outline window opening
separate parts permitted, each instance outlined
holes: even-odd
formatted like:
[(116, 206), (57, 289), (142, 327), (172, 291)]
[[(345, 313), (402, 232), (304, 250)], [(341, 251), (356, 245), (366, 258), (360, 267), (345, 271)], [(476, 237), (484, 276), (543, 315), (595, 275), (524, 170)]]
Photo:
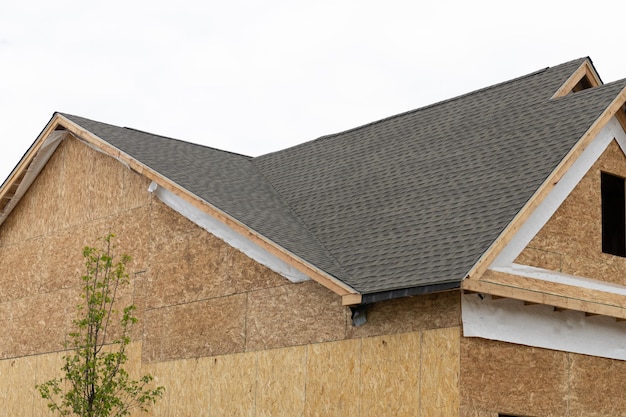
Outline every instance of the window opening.
[(622, 257), (626, 257), (626, 204), (625, 183), (624, 178), (601, 172), (601, 193), (602, 215), (602, 252)]

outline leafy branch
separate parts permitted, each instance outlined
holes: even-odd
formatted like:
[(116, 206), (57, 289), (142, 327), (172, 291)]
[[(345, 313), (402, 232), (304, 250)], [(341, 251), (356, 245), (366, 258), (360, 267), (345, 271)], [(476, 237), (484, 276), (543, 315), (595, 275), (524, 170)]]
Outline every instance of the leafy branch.
[[(134, 314), (136, 309), (134, 305), (125, 306), (121, 312), (115, 309), (118, 291), (131, 283), (125, 268), (132, 258), (124, 253), (117, 259), (113, 254), (114, 246), (112, 242), (114, 235), (110, 234), (101, 238), (102, 248), (84, 247), (83, 254), (85, 265), (85, 274), (81, 277), (83, 303), (77, 306), (78, 312), (77, 318), (73, 320), (75, 331), (69, 332), (65, 348), (69, 351), (63, 358), (64, 364), (61, 369), (65, 375), (35, 386), (43, 399), (47, 400), (49, 409), (60, 416), (103, 417), (118, 417), (127, 416), (134, 409), (145, 411), (163, 395), (164, 387), (152, 387), (153, 378), (148, 373), (137, 380), (132, 380), (124, 367), (128, 359), (125, 349), (131, 341), (130, 334), (132, 327), (138, 320)], [(119, 328), (115, 329), (113, 320), (118, 320)]]

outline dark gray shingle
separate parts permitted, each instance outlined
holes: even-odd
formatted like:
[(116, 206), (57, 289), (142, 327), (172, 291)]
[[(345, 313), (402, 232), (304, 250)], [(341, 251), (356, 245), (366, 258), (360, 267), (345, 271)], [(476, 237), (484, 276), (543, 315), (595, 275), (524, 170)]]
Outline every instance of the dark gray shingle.
[(108, 125), (69, 115), (65, 116), (200, 197), (216, 206), (280, 245), (365, 294), (455, 282), (459, 282), (626, 83), (622, 81), (552, 100), (552, 95), (585, 60), (580, 59), (449, 100), (263, 156), (251, 158), (137, 131)]

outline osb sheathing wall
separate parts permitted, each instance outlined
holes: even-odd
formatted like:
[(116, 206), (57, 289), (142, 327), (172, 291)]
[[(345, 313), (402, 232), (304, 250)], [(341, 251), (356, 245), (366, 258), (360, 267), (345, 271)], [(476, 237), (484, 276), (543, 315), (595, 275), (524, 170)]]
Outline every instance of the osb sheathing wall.
[(626, 361), (621, 361), (512, 344), (476, 338), (461, 338), (460, 382), (461, 392), (460, 405), (460, 417), (498, 417), (499, 413), (507, 415), (535, 417), (589, 417), (626, 416)]
[(380, 303), (369, 308), (367, 325), (355, 329), (350, 323), (349, 311), (341, 305), (340, 298), (313, 281), (294, 284), (262, 266), (169, 209), (147, 192), (149, 181), (124, 167), (118, 162), (72, 139), (65, 140), (0, 230), (0, 385), (0, 415), (40, 415), (41, 405), (33, 389), (34, 383), (59, 369), (60, 353), (79, 299), (78, 282), (82, 264), (81, 248), (94, 242), (95, 237), (114, 231), (120, 251), (133, 255), (130, 271), (133, 278), (131, 288), (122, 294), (122, 302), (132, 302), (138, 307), (139, 325), (133, 330), (137, 362), (169, 389), (155, 415), (210, 415), (257, 415), (382, 415), (391, 409), (395, 415), (451, 415), (458, 409), (459, 294), (447, 293)]
[(602, 253), (601, 194), (601, 172), (606, 172), (626, 178), (626, 158), (617, 143), (613, 141), (607, 149), (566, 199), (562, 205), (518, 257), (515, 262), (574, 275), (591, 278), (626, 286), (626, 258)]

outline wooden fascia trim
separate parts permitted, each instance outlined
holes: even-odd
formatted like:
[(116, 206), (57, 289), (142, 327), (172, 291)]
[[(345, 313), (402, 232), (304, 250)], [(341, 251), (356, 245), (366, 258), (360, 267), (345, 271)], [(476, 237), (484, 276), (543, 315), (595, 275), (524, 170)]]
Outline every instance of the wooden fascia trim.
[(518, 231), (522, 225), (539, 205), (553, 189), (571, 166), (609, 121), (613, 117), (620, 111), (626, 101), (626, 88), (624, 88), (596, 120), (576, 144), (537, 190), (534, 194), (478, 261), (467, 274), (466, 279), (475, 280), (480, 278), (493, 262), (501, 251)]
[(574, 310), (596, 315), (602, 315), (626, 320), (626, 307), (623, 296), (590, 289), (583, 289), (572, 286), (490, 271), (489, 279), (473, 280), (463, 280), (462, 285), (463, 290), (507, 298), (521, 300), (529, 304), (540, 304), (552, 306), (559, 310)]
[(74, 123), (70, 120), (59, 115), (59, 124), (81, 139), (105, 153), (127, 164), (130, 168), (174, 194), (195, 207), (209, 214), (240, 234), (253, 242), (281, 260), (297, 269), (325, 287), (342, 297), (342, 304), (347, 305), (345, 299), (354, 305), (357, 298), (360, 303), (360, 294), (355, 290), (283, 248), (261, 235), (213, 205), (190, 193), (179, 185), (106, 142), (97, 136)]
[(342, 305), (347, 306), (349, 306), (361, 304), (362, 300), (362, 294), (358, 293), (353, 293), (351, 294), (347, 294), (342, 296)]
[(593, 67), (588, 58), (581, 65), (565, 82), (557, 91), (552, 97), (552, 99), (565, 96), (571, 92), (576, 85), (585, 75), (593, 87), (597, 87), (603, 84), (602, 83), (599, 76)]
[[(51, 119), (24, 156), (13, 170), (0, 189), (0, 201), (7, 202), (11, 200), (30, 165), (34, 160), (49, 134), (57, 128), (56, 116)], [(1, 210), (5, 209), (3, 204), (0, 209)]]

